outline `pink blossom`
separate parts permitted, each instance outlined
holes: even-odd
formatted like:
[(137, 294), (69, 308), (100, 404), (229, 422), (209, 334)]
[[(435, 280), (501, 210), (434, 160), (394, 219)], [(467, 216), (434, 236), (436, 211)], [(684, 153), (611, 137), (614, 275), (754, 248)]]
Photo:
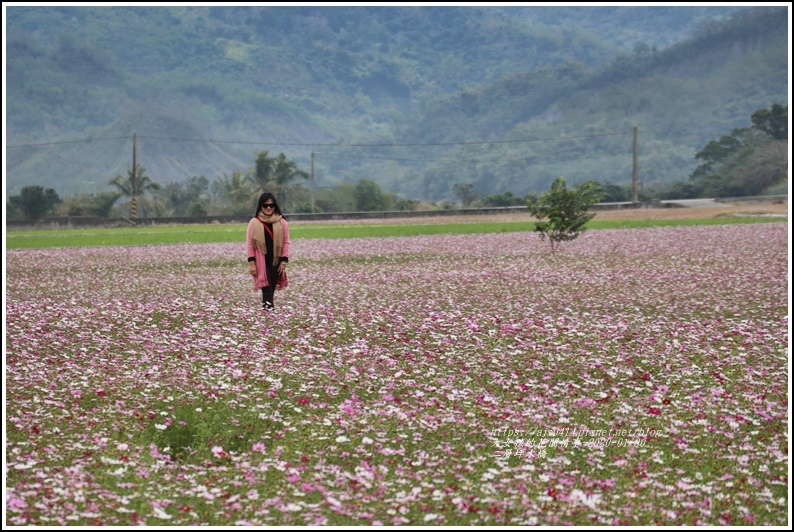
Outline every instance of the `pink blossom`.
[(213, 454), (216, 458), (224, 458), (228, 456), (228, 455), (224, 450), (222, 446), (213, 446), (211, 450)]

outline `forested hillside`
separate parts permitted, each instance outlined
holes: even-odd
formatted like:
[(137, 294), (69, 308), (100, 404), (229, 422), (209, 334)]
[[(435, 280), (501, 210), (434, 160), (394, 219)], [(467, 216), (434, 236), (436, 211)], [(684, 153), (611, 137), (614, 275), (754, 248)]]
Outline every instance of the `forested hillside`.
[[(647, 185), (686, 179), (697, 164), (695, 154), (712, 139), (749, 124), (752, 113), (773, 103), (785, 103), (788, 97), (787, 21), (772, 10), (747, 11), (720, 26), (707, 28), (693, 37), (661, 51), (642, 50), (590, 69), (575, 65), (514, 75), (483, 87), (467, 90), (434, 104), (403, 125), (403, 137), (438, 142), (462, 144), (446, 151), (439, 161), (401, 181), (407, 191), (420, 190), (423, 196), (435, 197), (445, 194), (449, 175), (456, 182), (474, 183), (474, 191), (509, 190), (519, 195), (545, 189), (560, 175), (577, 182), (590, 180), (629, 184), (632, 174), (633, 127), (637, 127), (640, 179)], [(489, 131), (491, 144), (473, 143), (476, 131)]]
[(338, 7), (6, 7), (7, 196), (33, 184), (51, 187), (63, 194), (104, 190), (109, 180), (131, 167), (132, 133), (137, 135), (137, 160), (158, 183), (181, 182), (199, 174), (211, 180), (253, 166), (256, 151), (284, 152), (307, 171), (314, 151), (318, 187), (368, 178), (408, 198), (435, 200), (453, 197), (454, 183), (472, 183), (480, 194), (542, 190), (556, 177), (624, 182), (630, 178), (632, 127), (639, 127), (641, 179), (646, 182), (682, 179), (695, 167), (694, 155), (708, 140), (748, 123), (752, 111), (787, 101), (787, 8), (676, 8)]

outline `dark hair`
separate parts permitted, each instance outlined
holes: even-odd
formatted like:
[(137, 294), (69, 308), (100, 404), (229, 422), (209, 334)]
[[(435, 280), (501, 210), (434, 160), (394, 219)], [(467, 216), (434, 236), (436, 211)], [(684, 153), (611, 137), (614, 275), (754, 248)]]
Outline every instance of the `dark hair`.
[(254, 213), (255, 218), (259, 213), (264, 203), (268, 200), (272, 200), (274, 207), (274, 214), (282, 215), (282, 213), (275, 197), (272, 193), (266, 192), (261, 194), (258, 200), (255, 215)]

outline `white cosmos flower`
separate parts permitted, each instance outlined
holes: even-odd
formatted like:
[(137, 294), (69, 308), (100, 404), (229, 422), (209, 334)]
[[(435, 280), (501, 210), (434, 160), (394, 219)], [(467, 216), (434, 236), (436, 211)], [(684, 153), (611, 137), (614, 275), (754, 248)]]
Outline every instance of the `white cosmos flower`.
[(154, 509), (155, 518), (156, 517), (162, 519), (170, 519), (173, 517), (172, 516), (159, 507), (158, 507)]

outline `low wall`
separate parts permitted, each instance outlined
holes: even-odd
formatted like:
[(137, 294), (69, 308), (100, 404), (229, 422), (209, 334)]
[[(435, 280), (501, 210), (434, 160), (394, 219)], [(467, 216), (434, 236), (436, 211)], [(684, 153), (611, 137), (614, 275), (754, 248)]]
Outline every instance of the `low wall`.
[(722, 198), (717, 199), (720, 203), (731, 204), (758, 203), (768, 203), (781, 204), (788, 203), (788, 195), (776, 195), (774, 196), (756, 196), (744, 197)]
[[(60, 217), (49, 217), (36, 223), (13, 221), (8, 221), (5, 227), (9, 230), (40, 230), (70, 228), (99, 227), (122, 227), (179, 224), (247, 224), (251, 216), (229, 216), (162, 217), (148, 218), (140, 218), (133, 221), (127, 218), (115, 219), (82, 216)], [(475, 215), (487, 215), (521, 213), (527, 213), (527, 207), (523, 206), (469, 209), (456, 209), (413, 211), (346, 212), (334, 213), (285, 213), (290, 221), (358, 220), (367, 219), (381, 219)], [(594, 205), (591, 210), (606, 210), (647, 207), (650, 205), (626, 203), (607, 203)], [(655, 203), (653, 207), (660, 207)]]
[[(93, 227), (123, 227), (180, 224), (247, 224), (251, 216), (229, 216), (204, 216), (180, 217), (144, 218), (133, 220), (125, 218), (108, 219), (84, 216), (58, 217), (50, 217), (35, 223), (23, 221), (7, 221), (5, 230), (39, 230)], [(355, 220), (360, 219), (378, 219), (453, 216), (470, 215), (487, 215), (521, 213), (528, 212), (525, 206), (503, 207), (415, 211), (352, 212), (344, 213), (286, 213), (290, 221)], [(590, 208), (595, 211), (626, 209), (661, 208), (674, 208), (681, 207), (667, 202), (650, 201), (648, 202), (617, 202), (599, 203)], [(784, 195), (740, 198), (726, 198), (718, 200), (723, 203), (752, 202), (783, 203), (788, 201), (788, 197)]]

